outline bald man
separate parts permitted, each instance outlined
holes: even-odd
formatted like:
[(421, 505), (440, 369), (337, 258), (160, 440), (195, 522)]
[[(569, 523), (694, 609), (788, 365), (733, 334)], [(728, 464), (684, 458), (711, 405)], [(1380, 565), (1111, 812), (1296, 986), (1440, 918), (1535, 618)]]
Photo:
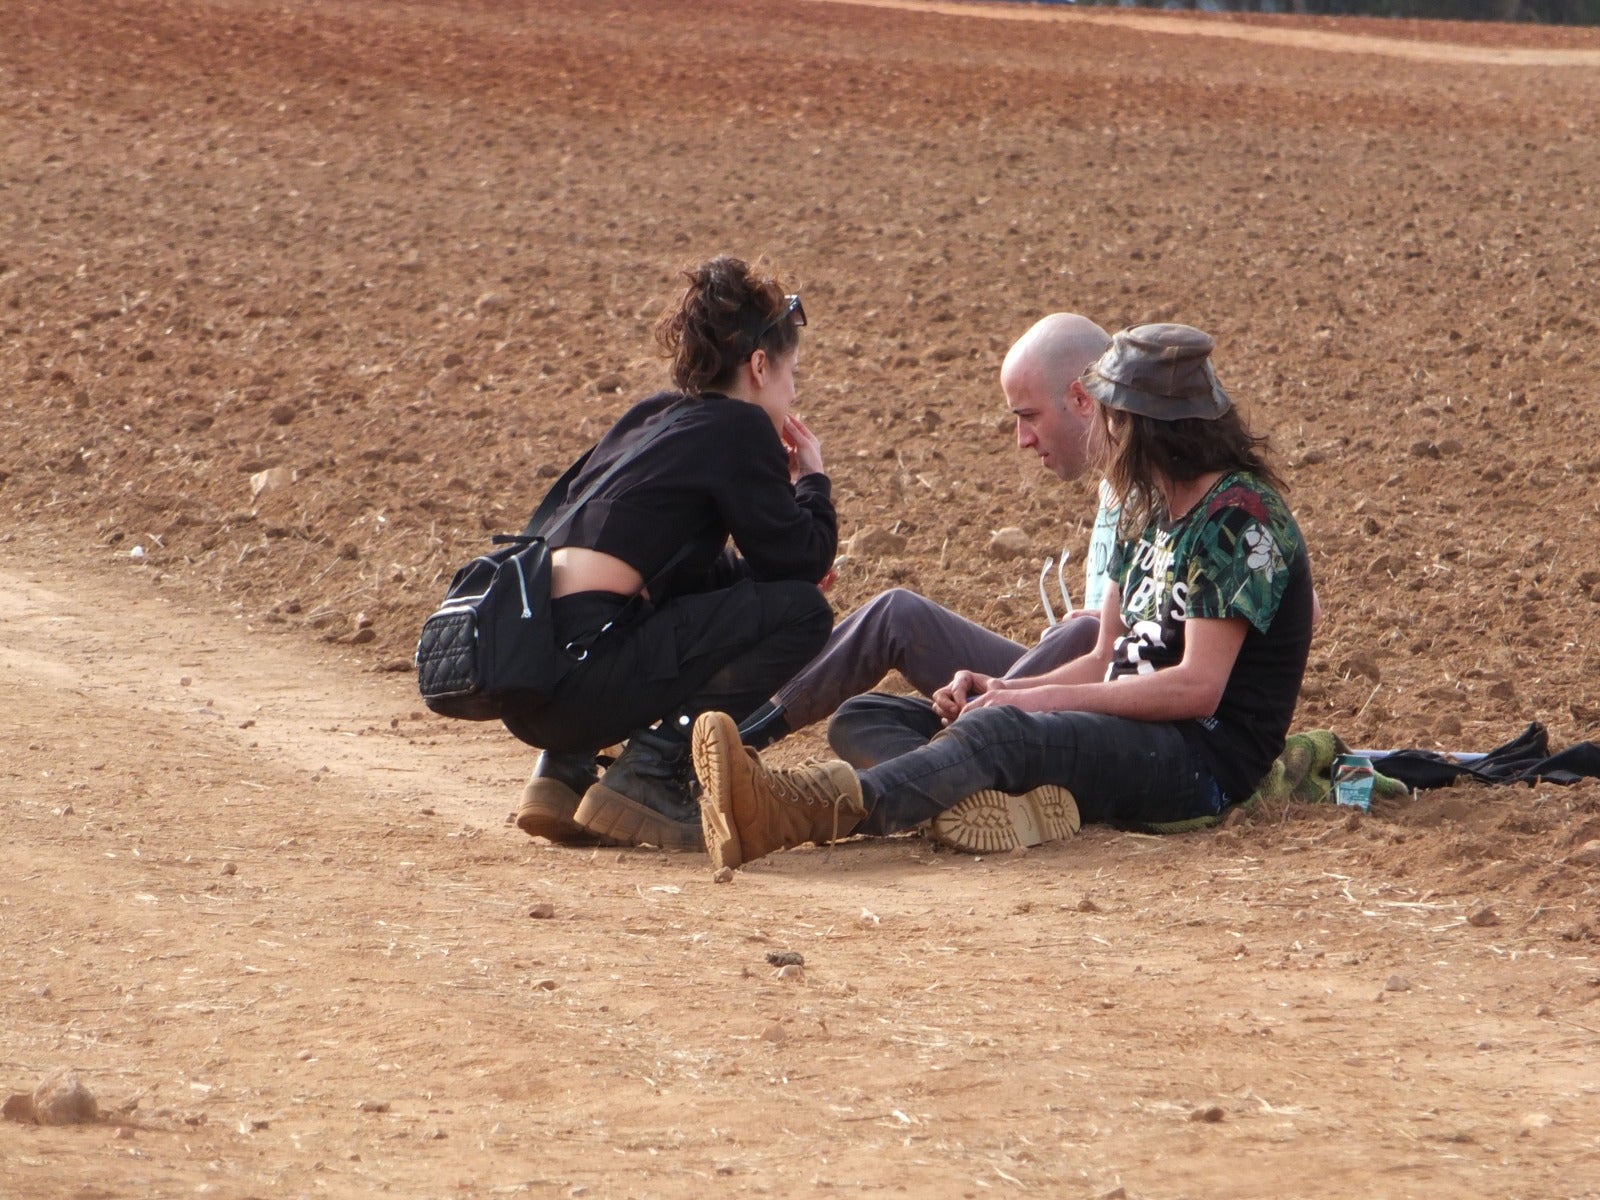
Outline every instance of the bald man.
[[(880, 593), (836, 627), (822, 652), (769, 702), (746, 719), (740, 730), (744, 743), (759, 750), (832, 714), (846, 699), (870, 690), (891, 671), (898, 671), (927, 698), (962, 669), (998, 676), (1039, 674), (1093, 649), (1098, 635), (1098, 597), (1104, 590), (1104, 565), (1090, 558), (1084, 611), (1049, 629), (1031, 651), (905, 588)], [(1037, 321), (1007, 352), (1000, 374), (1001, 389), (1016, 423), (1018, 447), (1034, 452), (1049, 470), (1063, 480), (1077, 479), (1089, 468), (1090, 428), (1096, 405), (1078, 378), (1107, 348), (1111, 338), (1096, 323), (1076, 314), (1056, 313)], [(1103, 498), (1096, 529), (1114, 528), (1115, 514), (1107, 515)]]

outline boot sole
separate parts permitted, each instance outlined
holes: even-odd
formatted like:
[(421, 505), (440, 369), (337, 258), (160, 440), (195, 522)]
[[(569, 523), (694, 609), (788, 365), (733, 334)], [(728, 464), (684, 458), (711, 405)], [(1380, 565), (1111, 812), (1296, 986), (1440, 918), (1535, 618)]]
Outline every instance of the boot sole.
[(740, 840), (733, 817), (734, 792), (738, 784), (735, 773), (746, 763), (745, 752), (736, 723), (726, 714), (708, 711), (698, 717), (693, 728), (691, 750), (695, 773), (702, 785), (700, 808), (704, 844), (715, 869), (740, 867), (744, 862)]
[(591, 846), (612, 844), (605, 838), (576, 823), (575, 814), (581, 803), (580, 794), (554, 778), (533, 778), (524, 789), (516, 820), (517, 826), (530, 836), (542, 837), (557, 845), (576, 846)]
[(1072, 837), (1080, 829), (1081, 819), (1075, 800), (1067, 789), (1056, 785), (1044, 785), (1019, 796), (993, 790), (982, 790), (934, 818), (931, 827), (933, 839), (953, 849), (971, 853), (999, 853)]
[(703, 846), (700, 826), (692, 823), (677, 822), (597, 782), (587, 790), (572, 819), (590, 835), (608, 839), (613, 845), (650, 845), (670, 850), (702, 850)]

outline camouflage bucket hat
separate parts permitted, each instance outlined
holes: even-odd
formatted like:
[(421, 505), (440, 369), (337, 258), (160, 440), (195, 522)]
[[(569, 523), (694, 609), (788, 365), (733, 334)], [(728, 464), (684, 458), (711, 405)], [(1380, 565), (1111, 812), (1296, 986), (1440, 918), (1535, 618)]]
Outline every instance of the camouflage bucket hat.
[(1195, 328), (1178, 324), (1145, 324), (1115, 333), (1110, 346), (1080, 377), (1085, 389), (1101, 404), (1158, 420), (1169, 421), (1191, 418), (1215, 420), (1232, 406), (1209, 361), (1215, 342), (1210, 336)]

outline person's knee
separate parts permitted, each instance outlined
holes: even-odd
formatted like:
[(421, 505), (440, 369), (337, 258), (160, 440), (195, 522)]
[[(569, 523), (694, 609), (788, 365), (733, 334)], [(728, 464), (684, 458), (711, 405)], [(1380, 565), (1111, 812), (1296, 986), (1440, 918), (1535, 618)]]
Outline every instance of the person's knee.
[(816, 585), (799, 582), (789, 582), (780, 587), (784, 605), (782, 623), (794, 632), (798, 639), (810, 646), (812, 654), (820, 650), (826, 642), (834, 624), (834, 612), (825, 594)]
[(847, 735), (850, 730), (877, 724), (900, 708), (903, 698), (875, 692), (870, 692), (846, 699), (828, 721), (827, 736), (830, 745), (834, 745), (835, 731), (841, 731)]
[(828, 721), (826, 732), (826, 741), (834, 756), (861, 769), (876, 765), (875, 756), (868, 750), (872, 742), (866, 732), (876, 724), (871, 721), (862, 722), (860, 713), (849, 713), (842, 707)]
[[(894, 588), (879, 594), (871, 603), (875, 606), (870, 627), (874, 632), (871, 642), (889, 656), (884, 665), (910, 675), (925, 675), (931, 666), (921, 660), (930, 654), (940, 662), (934, 673), (940, 675), (938, 683), (943, 684), (955, 667), (945, 661), (951, 657), (948, 644), (952, 633), (952, 613), (927, 597), (905, 588)], [(913, 677), (912, 683), (920, 689), (929, 681)]]
[(885, 618), (898, 626), (915, 621), (923, 614), (940, 606), (919, 593), (905, 588), (896, 587), (880, 593), (868, 602), (869, 606), (882, 613)]
[(903, 614), (909, 607), (908, 598), (914, 598), (916, 594), (902, 588), (894, 588), (875, 594), (852, 613), (849, 622), (851, 628), (858, 631), (856, 638), (867, 637), (875, 644), (881, 643), (885, 636), (897, 628), (903, 621)]
[(567, 728), (559, 716), (553, 716), (547, 711), (541, 711), (537, 717), (514, 705), (505, 710), (501, 718), (502, 725), (518, 740), (537, 749), (558, 752), (592, 751), (585, 738), (578, 736), (578, 732)]
[(864, 768), (876, 765), (885, 758), (880, 748), (887, 730), (899, 731), (917, 725), (916, 701), (912, 698), (872, 692), (853, 697), (845, 701), (829, 720), (826, 733), (828, 745), (838, 757), (858, 768)]
[(1056, 625), (1047, 630), (1041, 640), (1041, 645), (1048, 645), (1060, 662), (1066, 662), (1093, 651), (1098, 640), (1100, 622), (1098, 616), (1077, 616)]

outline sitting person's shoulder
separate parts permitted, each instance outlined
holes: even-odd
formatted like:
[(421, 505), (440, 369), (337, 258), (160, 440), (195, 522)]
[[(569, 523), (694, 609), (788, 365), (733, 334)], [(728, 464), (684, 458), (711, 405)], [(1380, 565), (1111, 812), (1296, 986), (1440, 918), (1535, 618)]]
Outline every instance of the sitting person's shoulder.
[(1288, 504), (1274, 487), (1249, 471), (1234, 471), (1224, 476), (1213, 490), (1206, 504), (1206, 516), (1214, 516), (1235, 508), (1260, 521), (1272, 520), (1279, 515), (1288, 515)]
[(1194, 548), (1210, 560), (1241, 558), (1240, 570), (1264, 570), (1269, 577), (1306, 558), (1305, 540), (1286, 501), (1274, 486), (1248, 472), (1235, 472), (1221, 480), (1207, 501), (1204, 517), (1194, 535)]
[(1279, 491), (1270, 484), (1251, 473), (1241, 471), (1225, 476), (1206, 504), (1205, 520), (1239, 530), (1252, 524), (1265, 527), (1294, 541), (1300, 541), (1300, 533), (1291, 509)]

